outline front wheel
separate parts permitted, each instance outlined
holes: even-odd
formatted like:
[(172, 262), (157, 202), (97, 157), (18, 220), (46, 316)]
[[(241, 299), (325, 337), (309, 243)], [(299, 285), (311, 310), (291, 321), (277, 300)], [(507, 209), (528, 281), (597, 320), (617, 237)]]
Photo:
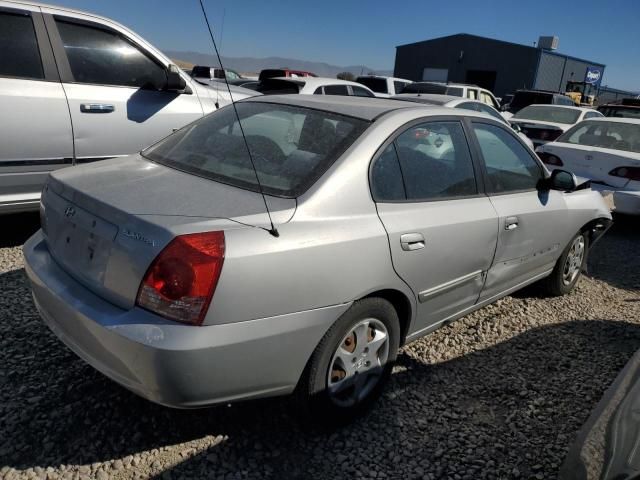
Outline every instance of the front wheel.
[(549, 293), (554, 296), (559, 296), (567, 294), (572, 290), (579, 279), (582, 271), (586, 263), (588, 247), (588, 238), (585, 232), (578, 232), (572, 239), (567, 246), (558, 260), (551, 275), (546, 280), (546, 288)]
[(336, 322), (325, 335), (314, 352), (298, 386), (297, 400), (305, 413), (312, 419), (342, 423), (351, 419), (366, 409), (380, 394), (384, 385), (388, 379), (399, 348), (400, 330), (397, 312), (389, 302), (380, 298), (367, 298), (355, 302)]

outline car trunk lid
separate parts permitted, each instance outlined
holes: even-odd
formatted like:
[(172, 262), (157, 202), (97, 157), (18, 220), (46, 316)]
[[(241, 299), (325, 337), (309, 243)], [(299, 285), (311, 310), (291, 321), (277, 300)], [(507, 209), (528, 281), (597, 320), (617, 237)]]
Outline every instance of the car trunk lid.
[[(42, 196), (42, 225), (48, 247), (55, 261), (70, 275), (98, 295), (123, 308), (132, 308), (140, 283), (148, 267), (160, 251), (177, 235), (203, 231), (226, 230), (255, 226), (268, 228), (269, 224), (262, 198), (260, 194), (198, 177), (156, 164), (137, 156), (105, 161), (100, 164), (64, 169), (51, 174)], [(296, 200), (266, 197), (275, 224), (282, 224), (290, 219), (295, 209)]]

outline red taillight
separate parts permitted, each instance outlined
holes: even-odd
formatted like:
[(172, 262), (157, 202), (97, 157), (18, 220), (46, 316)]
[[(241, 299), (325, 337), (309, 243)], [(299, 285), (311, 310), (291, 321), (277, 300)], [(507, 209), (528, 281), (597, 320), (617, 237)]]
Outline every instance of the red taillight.
[(635, 181), (640, 181), (640, 167), (621, 166), (623, 167), (618, 167), (609, 172), (609, 175), (624, 178)]
[(538, 154), (541, 159), (545, 164), (549, 165), (558, 166), (562, 166), (564, 165), (560, 158), (554, 155), (542, 152)]
[(137, 305), (172, 320), (197, 325), (201, 325), (207, 311), (220, 276), (225, 254), (225, 240), (223, 232), (217, 231), (182, 235), (172, 240), (156, 258), (148, 269), (139, 289), (136, 301)]

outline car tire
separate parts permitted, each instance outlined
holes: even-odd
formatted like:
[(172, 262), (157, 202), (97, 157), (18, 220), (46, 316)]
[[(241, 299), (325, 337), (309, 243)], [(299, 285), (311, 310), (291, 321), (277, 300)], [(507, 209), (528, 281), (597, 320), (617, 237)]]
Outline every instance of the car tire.
[(296, 390), (296, 401), (299, 411), (306, 420), (327, 425), (344, 424), (367, 410), (379, 396), (388, 380), (398, 352), (400, 337), (400, 326), (397, 312), (390, 302), (384, 299), (371, 297), (357, 301), (334, 323), (321, 340), (311, 357)]
[(561, 296), (569, 293), (577, 283), (586, 264), (588, 251), (588, 237), (586, 232), (582, 231), (576, 234), (571, 240), (557, 261), (552, 273), (545, 280), (544, 284), (548, 293), (553, 296)]

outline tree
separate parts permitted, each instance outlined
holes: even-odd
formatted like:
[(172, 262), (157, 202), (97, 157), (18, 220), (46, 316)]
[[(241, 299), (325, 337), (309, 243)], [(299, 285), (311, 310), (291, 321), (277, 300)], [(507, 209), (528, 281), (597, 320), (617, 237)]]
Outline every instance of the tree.
[(345, 72), (338, 73), (336, 77), (338, 79), (350, 81), (354, 81), (355, 79), (355, 75), (350, 72)]

